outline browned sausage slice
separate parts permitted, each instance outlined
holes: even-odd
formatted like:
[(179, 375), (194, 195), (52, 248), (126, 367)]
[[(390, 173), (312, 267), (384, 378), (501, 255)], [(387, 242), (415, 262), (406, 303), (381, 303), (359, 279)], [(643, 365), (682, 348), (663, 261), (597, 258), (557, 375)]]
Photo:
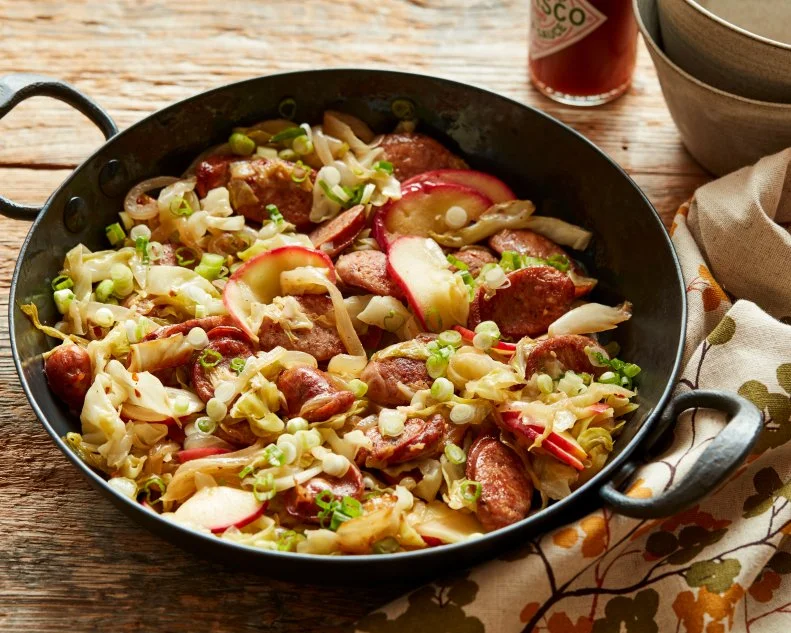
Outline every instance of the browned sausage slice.
[[(486, 264), (495, 263), (498, 261), (491, 252), (487, 248), (480, 246), (474, 246), (454, 252), (453, 256), (468, 266), (468, 271), (473, 277), (477, 277), (481, 270)], [(450, 270), (458, 270), (452, 266)]]
[(316, 173), (309, 167), (299, 168), (293, 163), (279, 159), (245, 158), (224, 155), (210, 157), (200, 163), (196, 170), (198, 196), (204, 197), (209, 190), (222, 186), (228, 187), (234, 209), (249, 219), (259, 223), (268, 218), (267, 205), (274, 204), (286, 220), (296, 225), (298, 231), (312, 227), (309, 217), (312, 206), (312, 188)]
[(199, 327), (208, 332), (214, 328), (222, 326), (233, 326), (234, 320), (229, 316), (224, 315), (222, 316), (213, 316), (195, 319), (190, 319), (184, 322), (160, 327), (146, 335), (142, 340), (146, 341), (168, 337), (177, 334), (182, 334), (187, 335), (191, 329)]
[(497, 290), (493, 297), (486, 299), (484, 286), (479, 287), (471, 304), (468, 325), (471, 330), (481, 322), (491, 320), (498, 324), (502, 337), (512, 340), (517, 340), (525, 336), (536, 336), (546, 332), (548, 326), (569, 310), (575, 295), (575, 286), (567, 275), (550, 266), (537, 266), (521, 269), (507, 274), (510, 286)]
[(335, 265), (336, 273), (343, 284), (364, 290), (375, 295), (402, 298), (403, 294), (402, 290), (389, 276), (387, 272), (387, 256), (381, 251), (366, 250), (350, 252), (340, 256)]
[(426, 419), (412, 418), (406, 420), (403, 433), (396, 437), (386, 437), (382, 435), (377, 424), (366, 431), (366, 436), (372, 440), (373, 446), (371, 450), (365, 457), (365, 463), (367, 467), (379, 468), (434, 455), (444, 449), (445, 439), (448, 435), (449, 424), (441, 414), (437, 413)]
[[(216, 385), (221, 381), (233, 379), (237, 376), (230, 368), (231, 361), (236, 358), (246, 359), (254, 354), (254, 349), (246, 335), (238, 329), (238, 334), (226, 331), (223, 336), (209, 334), (210, 341), (208, 346), (202, 350), (195, 353), (193, 357), (191, 372), (192, 383), (198, 395), (204, 402), (208, 402), (214, 395)], [(217, 358), (212, 352), (219, 354), (221, 358), (217, 363)], [(206, 367), (200, 362), (204, 358), (204, 363), (212, 365)], [(235, 330), (238, 328), (227, 328), (227, 330)]]
[(431, 388), (432, 380), (428, 374), (425, 361), (411, 358), (398, 358), (394, 357), (370, 361), (361, 374), (360, 379), (368, 385), (367, 397), (372, 401), (383, 406), (395, 406), (409, 404), (412, 396), (408, 393)]
[(323, 252), (333, 259), (352, 243), (365, 226), (365, 206), (357, 205), (322, 224), (310, 233), (309, 237), (315, 248)]
[(585, 350), (586, 346), (606, 355), (605, 350), (595, 341), (588, 337), (580, 335), (562, 335), (542, 340), (527, 350), (525, 375), (528, 378), (537, 372), (547, 373), (555, 377), (567, 369), (579, 373), (585, 372), (597, 377), (606, 371), (608, 367), (598, 367), (592, 364)]
[(92, 367), (90, 357), (86, 350), (76, 345), (62, 345), (55, 349), (46, 359), (44, 368), (48, 383), (53, 393), (75, 411), (81, 411), (86, 394), (92, 384)]
[(298, 485), (286, 491), (283, 495), (284, 505), (289, 515), (302, 521), (313, 523), (318, 523), (318, 515), (320, 510), (316, 503), (316, 497), (322, 490), (329, 490), (338, 499), (348, 496), (359, 500), (362, 496), (364, 488), (362, 474), (357, 466), (353, 462), (346, 474), (341, 478), (325, 475), (317, 476), (310, 480), (304, 485)]
[(332, 376), (320, 370), (307, 367), (293, 367), (282, 372), (277, 380), (277, 386), (286, 399), (287, 411), (290, 416), (299, 416), (310, 422), (324, 421), (333, 416), (348, 410), (355, 400), (354, 394), (341, 388)]
[(334, 322), (331, 298), (325, 295), (303, 295), (296, 298), (305, 314), (313, 321), (313, 328), (306, 330), (294, 330), (290, 337), (279, 324), (269, 319), (264, 319), (259, 332), (259, 344), (262, 350), (267, 351), (277, 346), (281, 346), (289, 350), (303, 351), (312, 355), (318, 362), (327, 361), (336, 355), (347, 353), (334, 325), (327, 324), (327, 320)]
[(525, 255), (542, 259), (547, 259), (553, 256), (562, 255), (568, 259), (572, 271), (578, 276), (580, 285), (575, 288), (575, 293), (577, 297), (587, 294), (593, 290), (595, 282), (585, 277), (585, 272), (577, 262), (569, 256), (565, 250), (553, 241), (535, 232), (525, 229), (516, 230), (506, 229), (492, 236), (489, 240), (490, 247), (500, 254), (506, 251), (513, 251)]
[(526, 229), (505, 229), (489, 237), (488, 243), (493, 250), (502, 255), (505, 251), (511, 251), (532, 257), (546, 259), (554, 255), (563, 255), (568, 257), (567, 253), (558, 245), (551, 240), (533, 231)]
[(466, 477), (481, 484), (481, 494), (477, 502), (476, 514), (483, 527), (489, 532), (517, 522), (529, 515), (533, 492), (533, 484), (525, 472), (522, 462), (513, 450), (492, 436), (482, 436), (470, 447), (466, 463)]
[(252, 430), (248, 421), (244, 419), (234, 424), (221, 423), (214, 432), (217, 437), (236, 446), (243, 447), (250, 446), (260, 439)]
[(398, 180), (403, 181), (426, 171), (442, 169), (468, 169), (467, 164), (434, 139), (424, 135), (415, 133), (396, 133), (384, 135), (380, 145), (384, 150), (384, 160), (391, 162), (394, 168), (394, 174)]

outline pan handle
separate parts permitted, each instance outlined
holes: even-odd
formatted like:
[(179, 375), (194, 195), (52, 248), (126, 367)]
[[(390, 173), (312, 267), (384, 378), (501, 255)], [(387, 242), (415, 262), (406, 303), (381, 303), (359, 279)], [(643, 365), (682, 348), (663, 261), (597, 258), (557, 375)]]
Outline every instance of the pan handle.
[[(0, 119), (22, 101), (35, 96), (46, 96), (60, 100), (72, 106), (97, 125), (107, 139), (118, 133), (118, 128), (107, 112), (91, 99), (66, 82), (40, 75), (19, 73), (0, 77)], [(42, 207), (18, 204), (0, 195), (0, 214), (15, 219), (34, 221)]]
[(699, 407), (722, 411), (728, 415), (728, 422), (700, 456), (682, 479), (667, 491), (656, 497), (644, 499), (630, 497), (615, 489), (625, 483), (640, 465), (639, 461), (629, 461), (614, 479), (599, 489), (602, 500), (619, 513), (626, 516), (645, 519), (666, 517), (677, 513), (695, 504), (722, 484), (727, 478), (747, 457), (763, 429), (763, 418), (761, 412), (750, 402), (735, 393), (710, 390), (696, 390), (676, 396), (667, 407), (657, 427), (645, 441), (649, 450), (658, 439), (675, 424), (677, 417), (686, 410)]

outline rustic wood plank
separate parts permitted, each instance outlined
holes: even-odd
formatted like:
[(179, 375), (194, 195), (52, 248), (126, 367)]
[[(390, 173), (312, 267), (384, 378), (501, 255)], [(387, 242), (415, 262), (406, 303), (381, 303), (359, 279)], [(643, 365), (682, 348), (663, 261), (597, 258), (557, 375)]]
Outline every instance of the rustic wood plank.
[[(541, 108), (587, 135), (631, 174), (669, 224), (676, 207), (708, 178), (684, 151), (668, 113), (646, 51), (641, 47), (633, 89), (623, 99), (602, 108), (584, 111), (551, 103), (528, 85), (526, 60), (528, 3), (520, 0), (378, 0), (374, 9), (368, 0), (271, 1), (263, 3), (165, 2), (150, 0), (99, 0), (19, 2), (0, 0), (0, 75), (10, 72), (36, 72), (66, 79), (105, 106), (122, 128), (174, 101), (225, 83), (271, 72), (333, 66), (392, 68), (438, 75), (475, 84)], [(56, 449), (33, 415), (17, 382), (8, 344), (8, 321), (0, 317), (0, 534), (0, 630), (5, 631), (184, 631), (343, 631), (357, 617), (401, 592), (406, 586), (387, 584), (350, 591), (271, 581), (263, 575), (235, 572), (186, 554), (130, 523), (94, 492)], [(40, 98), (23, 103), (0, 123), (0, 192), (20, 202), (41, 203), (75, 167), (101, 143), (101, 134), (84, 118), (59, 102)], [(6, 315), (10, 277), (29, 224), (0, 218), (0, 311)]]

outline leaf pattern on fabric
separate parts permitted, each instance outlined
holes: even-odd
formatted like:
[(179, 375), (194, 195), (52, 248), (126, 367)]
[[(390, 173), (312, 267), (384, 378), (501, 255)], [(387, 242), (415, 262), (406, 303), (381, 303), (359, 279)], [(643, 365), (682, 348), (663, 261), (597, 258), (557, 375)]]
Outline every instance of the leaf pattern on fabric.
[(755, 517), (768, 511), (772, 508), (778, 498), (782, 497), (791, 502), (791, 479), (784, 483), (773, 468), (764, 468), (753, 477), (753, 485), (757, 494), (749, 496), (744, 502), (743, 509), (743, 517), (748, 518)]
[(706, 587), (710, 592), (720, 594), (728, 590), (732, 585), (734, 580), (741, 570), (741, 563), (736, 559), (726, 559), (720, 562), (713, 560), (696, 562), (691, 565), (685, 576), (687, 582), (690, 587)]
[(389, 619), (385, 613), (378, 612), (367, 616), (357, 623), (358, 630), (370, 633), (485, 633), (485, 627), (478, 618), (466, 615), (463, 608), (474, 601), (479, 589), (477, 583), (465, 578), (443, 584), (426, 586), (410, 594), (406, 611), (394, 619)]
[[(738, 393), (752, 402), (764, 413), (764, 428), (753, 451), (754, 454), (760, 454), (767, 450), (776, 448), (791, 440), (791, 397), (783, 394), (770, 392), (766, 385), (756, 380), (750, 380), (741, 385), (738, 389)], [(782, 377), (785, 380), (789, 365), (782, 365), (777, 369), (778, 379)]]
[(733, 621), (735, 606), (744, 594), (744, 589), (740, 585), (736, 584), (721, 594), (712, 593), (705, 587), (701, 587), (696, 597), (692, 591), (684, 591), (677, 596), (672, 605), (676, 615), (688, 633), (722, 633), (725, 629), (723, 625), (727, 622), (727, 628), (733, 627)]
[(709, 270), (704, 264), (700, 264), (698, 268), (698, 276), (689, 283), (686, 288), (688, 293), (697, 292), (701, 293), (704, 311), (711, 312), (719, 308), (722, 302), (728, 303), (729, 299), (726, 293), (716, 281)]
[(736, 323), (731, 317), (725, 316), (707, 338), (708, 343), (712, 345), (723, 345), (729, 342), (733, 337), (736, 331)]
[(659, 604), (659, 597), (656, 591), (652, 589), (646, 589), (639, 592), (632, 598), (621, 596), (610, 599), (605, 606), (605, 617), (595, 621), (593, 626), (592, 633), (620, 633), (624, 631), (628, 633), (658, 633), (658, 626), (654, 620)]

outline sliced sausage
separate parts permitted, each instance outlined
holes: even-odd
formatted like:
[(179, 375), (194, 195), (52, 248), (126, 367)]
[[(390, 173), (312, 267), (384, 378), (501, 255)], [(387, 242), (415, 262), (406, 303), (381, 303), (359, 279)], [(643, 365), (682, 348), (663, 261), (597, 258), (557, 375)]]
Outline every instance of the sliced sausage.
[(305, 522), (318, 523), (320, 510), (316, 502), (317, 495), (324, 490), (328, 490), (332, 492), (336, 499), (341, 499), (346, 496), (354, 498), (359, 500), (362, 496), (364, 489), (362, 473), (353, 462), (344, 476), (339, 478), (323, 475), (315, 477), (303, 485), (298, 485), (286, 491), (283, 495), (283, 499), (286, 511), (294, 518)]
[(502, 255), (505, 251), (512, 251), (532, 257), (546, 259), (554, 255), (563, 255), (568, 257), (567, 253), (558, 245), (551, 240), (533, 231), (526, 229), (505, 229), (489, 237), (488, 243), (493, 250)]
[(177, 265), (176, 248), (172, 243), (162, 243), (162, 251), (160, 256), (155, 263), (157, 265), (164, 265), (173, 266)]
[(547, 259), (552, 256), (562, 255), (568, 259), (570, 267), (577, 277), (580, 285), (575, 287), (575, 293), (578, 298), (592, 291), (596, 281), (585, 277), (585, 271), (575, 260), (571, 258), (565, 250), (553, 241), (535, 232), (525, 229), (516, 230), (505, 229), (492, 236), (489, 240), (489, 246), (498, 253), (501, 254), (506, 251), (514, 251), (527, 256), (543, 259)]
[(357, 205), (322, 224), (310, 233), (309, 237), (315, 248), (323, 252), (333, 259), (352, 243), (365, 226), (365, 206)]
[(277, 387), (286, 399), (287, 411), (288, 415), (302, 417), (309, 422), (323, 421), (335, 415), (348, 410), (355, 400), (354, 394), (341, 388), (333, 377), (323, 371), (307, 367), (293, 367), (282, 372), (277, 380)]
[(365, 454), (365, 466), (375, 468), (380, 468), (406, 462), (425, 457), (434, 456), (443, 450), (450, 425), (441, 414), (435, 413), (426, 419), (412, 418), (406, 420), (403, 433), (396, 437), (383, 436), (380, 431), (378, 425), (373, 426), (366, 431), (366, 435), (373, 443), (372, 449)]
[(227, 185), (230, 178), (230, 173), (229, 168), (231, 163), (240, 160), (239, 157), (231, 155), (214, 155), (207, 158), (199, 163), (196, 169), (196, 192), (200, 198), (204, 198), (210, 190)]
[(53, 393), (75, 411), (81, 411), (86, 394), (92, 384), (92, 367), (90, 357), (87, 351), (74, 343), (73, 345), (61, 345), (50, 354), (45, 361), (44, 368), (48, 383)]
[(519, 521), (529, 514), (533, 492), (533, 484), (525, 472), (524, 466), (516, 453), (510, 448), (492, 436), (481, 436), (469, 449), (466, 464), (466, 477), (481, 484), (481, 493), (476, 505), (476, 514), (483, 527), (488, 531), (496, 530)]
[(471, 304), (468, 322), (468, 328), (473, 329), (481, 322), (491, 320), (497, 323), (503, 337), (513, 340), (517, 340), (525, 336), (536, 336), (545, 332), (550, 324), (568, 311), (575, 297), (575, 287), (570, 278), (553, 267), (545, 266), (523, 268), (507, 275), (510, 285), (499, 290), (487, 300), (484, 286), (479, 287)]
[[(234, 379), (236, 375), (229, 367), (232, 360), (236, 358), (246, 359), (254, 354), (254, 349), (246, 335), (238, 329), (238, 333), (226, 332), (222, 335), (209, 335), (210, 341), (207, 347), (195, 353), (193, 357), (191, 372), (192, 382), (197, 394), (204, 402), (208, 402), (214, 395), (216, 385), (221, 381)], [(220, 355), (219, 363), (211, 352), (215, 352)], [(202, 364), (201, 359), (212, 365), (206, 367)], [(237, 328), (228, 328), (228, 330), (237, 330)]]
[(310, 354), (320, 362), (327, 361), (336, 355), (347, 353), (334, 325), (334, 319), (331, 299), (325, 295), (304, 295), (295, 297), (303, 310), (313, 323), (313, 328), (306, 330), (295, 330), (288, 335), (279, 324), (269, 319), (264, 319), (259, 332), (259, 344), (262, 350), (268, 351), (277, 346), (281, 346), (290, 350), (302, 351)]
[(200, 163), (196, 170), (196, 188), (200, 197), (204, 197), (209, 190), (222, 186), (228, 187), (233, 208), (248, 219), (260, 223), (269, 217), (266, 206), (273, 203), (286, 220), (296, 226), (299, 231), (312, 227), (309, 217), (312, 206), (312, 188), (316, 172), (309, 167), (299, 168), (293, 163), (279, 159), (245, 158), (224, 155), (210, 157)]
[(580, 335), (562, 335), (549, 338), (539, 342), (527, 350), (525, 375), (527, 379), (537, 372), (547, 373), (555, 377), (568, 370), (580, 373), (585, 372), (597, 377), (606, 371), (608, 367), (598, 367), (592, 364), (588, 356), (585, 352), (585, 347), (590, 347), (606, 356), (606, 351), (595, 341), (588, 337)]
[(389, 276), (387, 270), (387, 256), (381, 251), (366, 250), (350, 252), (339, 257), (335, 265), (336, 273), (343, 284), (364, 290), (369, 293), (381, 296), (392, 296), (398, 298), (403, 298), (403, 291)]
[(215, 436), (229, 443), (239, 447), (245, 447), (253, 445), (260, 439), (252, 430), (249, 424), (246, 420), (242, 420), (234, 424), (221, 423), (214, 432)]
[(179, 333), (187, 335), (192, 328), (199, 327), (203, 329), (207, 332), (216, 327), (223, 326), (232, 326), (235, 322), (230, 316), (224, 315), (222, 316), (213, 316), (194, 319), (190, 319), (184, 322), (160, 327), (146, 335), (141, 341), (146, 341), (168, 337)]
[(396, 133), (384, 135), (379, 147), (384, 149), (383, 159), (393, 164), (394, 174), (398, 180), (403, 181), (423, 172), (441, 169), (468, 169), (467, 164), (434, 139), (424, 135), (415, 133)]
[[(481, 246), (473, 246), (456, 252), (452, 254), (459, 260), (468, 266), (468, 271), (473, 277), (477, 277), (481, 270), (486, 264), (493, 263), (497, 263), (498, 260), (494, 256), (489, 249)], [(455, 271), (458, 270), (452, 266), (450, 270)]]
[(432, 380), (427, 371), (425, 361), (411, 358), (394, 357), (370, 361), (361, 374), (360, 379), (368, 385), (367, 397), (372, 401), (383, 406), (395, 406), (409, 404), (415, 391), (431, 388)]

